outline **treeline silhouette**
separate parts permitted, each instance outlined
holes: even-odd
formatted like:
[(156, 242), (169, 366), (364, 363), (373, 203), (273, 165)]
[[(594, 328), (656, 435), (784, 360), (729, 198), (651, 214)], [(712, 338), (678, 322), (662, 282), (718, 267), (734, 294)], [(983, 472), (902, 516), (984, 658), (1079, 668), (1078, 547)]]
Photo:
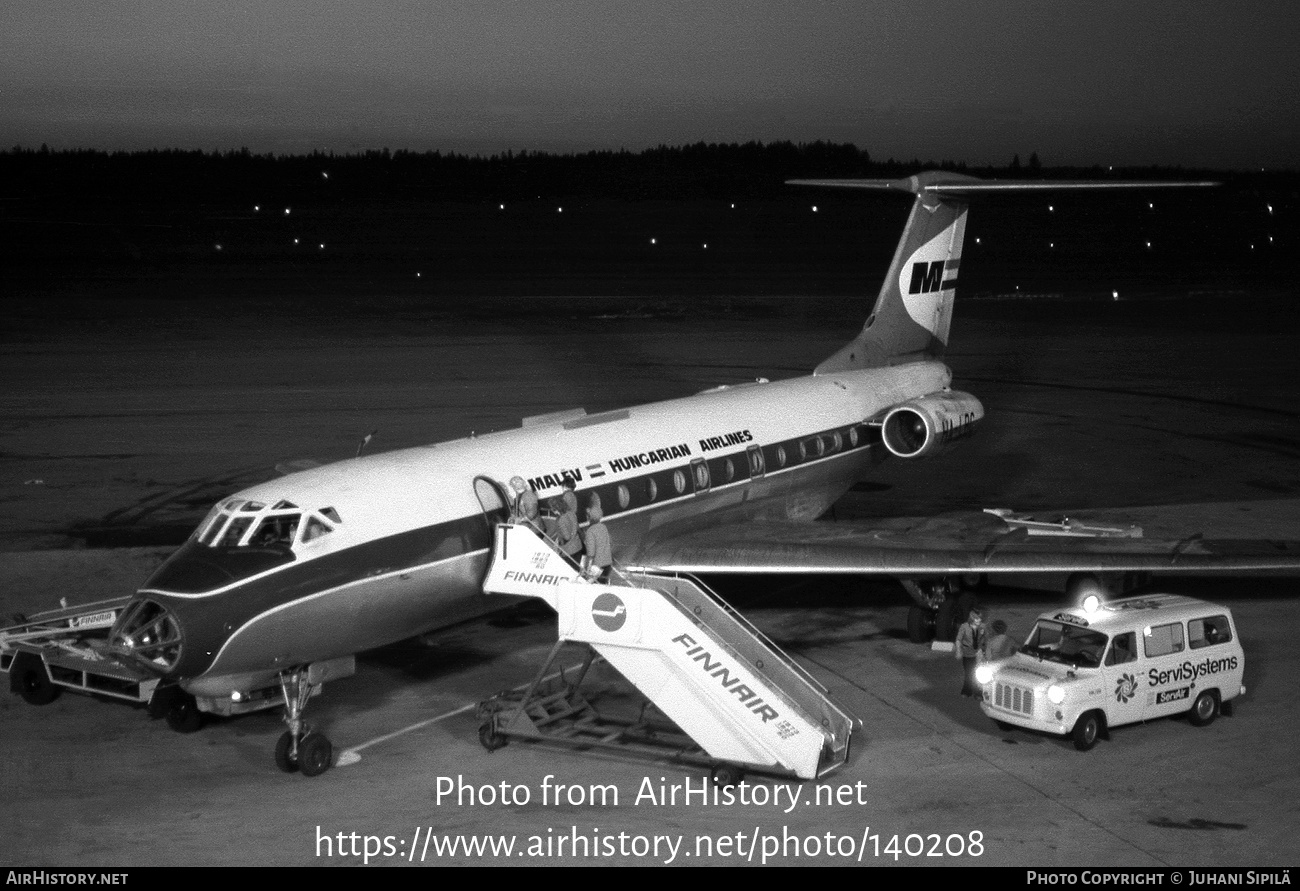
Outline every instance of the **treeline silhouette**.
[[(219, 152), (166, 149), (130, 152), (15, 147), (0, 154), (0, 180), (5, 198), (72, 196), (109, 198), (133, 203), (159, 200), (208, 202), (251, 199), (272, 194), (288, 200), (511, 200), (553, 197), (677, 200), (771, 198), (781, 195), (785, 179), (804, 177), (900, 177), (931, 167), (986, 175), (1047, 175), (1035, 152), (1026, 168), (1016, 154), (1005, 168), (970, 168), (956, 161), (876, 160), (857, 146), (816, 141), (662, 146), (642, 151), (595, 151), (573, 154), (521, 151), (485, 156), (383, 149), (354, 154), (313, 153), (304, 155), (255, 154), (247, 149)], [(1051, 175), (1118, 176), (1120, 171), (1052, 169)], [(1189, 171), (1145, 169), (1143, 175), (1185, 173)]]

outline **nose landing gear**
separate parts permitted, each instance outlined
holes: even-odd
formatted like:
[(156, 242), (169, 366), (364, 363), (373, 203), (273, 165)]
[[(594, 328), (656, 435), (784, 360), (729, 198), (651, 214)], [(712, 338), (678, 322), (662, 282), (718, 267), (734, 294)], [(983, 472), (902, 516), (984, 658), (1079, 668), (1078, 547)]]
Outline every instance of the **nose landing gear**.
[(304, 776), (312, 777), (323, 773), (333, 765), (333, 748), (329, 739), (302, 719), (308, 699), (317, 693), (325, 681), (348, 676), (355, 672), (355, 657), (344, 658), (298, 667), (280, 673), (279, 678), (285, 705), (284, 721), (288, 729), (277, 741), (274, 758), (277, 767), (284, 772), (300, 771)]

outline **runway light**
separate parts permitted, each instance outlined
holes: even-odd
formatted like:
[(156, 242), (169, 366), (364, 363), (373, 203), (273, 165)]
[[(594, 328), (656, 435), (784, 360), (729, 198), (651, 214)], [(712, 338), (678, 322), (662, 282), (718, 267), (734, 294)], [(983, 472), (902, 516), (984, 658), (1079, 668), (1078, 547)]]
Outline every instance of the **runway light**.
[(1146, 246), (1149, 250), (1153, 244), (1149, 241), (1146, 242)]
[(813, 213), (818, 212), (818, 206), (814, 205), (813, 205), (811, 209)]
[(255, 205), (253, 209), (255, 213), (260, 211), (260, 205)]
[(416, 276), (417, 278), (421, 278), (422, 276), (422, 272), (418, 272), (417, 270)]
[(284, 215), (290, 215), (291, 211), (291, 208), (287, 207), (284, 210)]
[(651, 238), (650, 239), (650, 244), (654, 245), (657, 244), (657, 239), (653, 237)]
[(708, 249), (708, 244), (706, 243), (704, 243), (702, 247), (706, 250)]
[(1055, 245), (1054, 242), (1049, 242), (1049, 248), (1054, 249)]
[(326, 249), (325, 248), (325, 244), (324, 243), (320, 243), (319, 245), (319, 249), (322, 250)]
[(321, 174), (324, 179), (328, 180), (329, 176), (328, 172), (324, 171), (323, 170)]
[(981, 239), (978, 237), (976, 237), (975, 242), (976, 244), (980, 244), (981, 243)]
[(296, 246), (297, 245), (301, 242), (299, 238), (294, 238), (293, 242)]
[(1149, 202), (1148, 207), (1149, 209), (1153, 209), (1154, 205), (1153, 202)]
[(735, 209), (736, 206), (735, 203), (731, 203), (730, 206), (731, 209)]
[(563, 213), (563, 208), (562, 206), (557, 208), (557, 213)]
[(1274, 209), (1272, 205), (1268, 203), (1267, 207), (1267, 211), (1271, 216), (1274, 212)]
[(1112, 290), (1112, 301), (1119, 301), (1119, 295), (1117, 290)]
[(499, 204), (499, 210), (504, 210), (505, 206), (504, 203)]
[(1048, 209), (1049, 211), (1050, 212), (1054, 212), (1054, 205), (1049, 205)]

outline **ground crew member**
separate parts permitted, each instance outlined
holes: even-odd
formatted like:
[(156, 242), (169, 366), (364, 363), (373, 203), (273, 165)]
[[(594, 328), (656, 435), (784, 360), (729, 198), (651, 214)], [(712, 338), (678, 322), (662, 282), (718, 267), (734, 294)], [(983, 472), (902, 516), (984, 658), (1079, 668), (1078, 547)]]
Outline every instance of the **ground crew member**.
[(979, 696), (979, 686), (975, 678), (975, 669), (986, 654), (986, 634), (983, 625), (982, 611), (977, 607), (972, 609), (966, 622), (959, 626), (955, 639), (954, 654), (963, 663), (963, 685), (961, 689), (961, 696)]
[(585, 575), (593, 581), (604, 584), (608, 583), (612, 562), (612, 546), (608, 528), (603, 522), (603, 513), (598, 503), (593, 498), (593, 503), (588, 507), (587, 514), (590, 523), (584, 533), (585, 557)]
[(521, 476), (515, 476), (509, 481), (514, 493), (514, 502), (511, 508), (512, 519), (518, 522), (526, 522), (538, 528), (539, 503), (537, 495)]
[(990, 661), (994, 661), (1008, 658), (1017, 651), (1018, 646), (1008, 633), (1008, 626), (1004, 620), (996, 620), (990, 625), (991, 633), (986, 644), (986, 658)]

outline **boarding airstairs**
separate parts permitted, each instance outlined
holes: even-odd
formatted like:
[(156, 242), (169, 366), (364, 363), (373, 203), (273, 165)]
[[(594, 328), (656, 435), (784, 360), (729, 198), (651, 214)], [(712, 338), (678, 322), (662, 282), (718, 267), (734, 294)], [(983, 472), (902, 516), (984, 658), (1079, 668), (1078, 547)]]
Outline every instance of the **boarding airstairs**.
[(805, 780), (823, 776), (846, 762), (852, 733), (861, 722), (829, 698), (828, 691), (761, 632), (694, 577), (653, 572), (617, 573), (609, 585), (589, 582), (545, 537), (528, 524), (497, 524), (492, 564), (483, 585), (486, 592), (540, 597), (558, 612), (558, 640), (548, 665), (568, 642), (586, 644), (640, 691), (672, 724), (638, 721), (611, 728), (575, 689), (593, 662), (590, 655), (576, 673), (578, 678), (547, 682), (545, 665), (525, 694), (487, 707), (483, 736), (486, 747), (514, 736), (588, 747), (660, 740), (682, 760), (792, 774)]

